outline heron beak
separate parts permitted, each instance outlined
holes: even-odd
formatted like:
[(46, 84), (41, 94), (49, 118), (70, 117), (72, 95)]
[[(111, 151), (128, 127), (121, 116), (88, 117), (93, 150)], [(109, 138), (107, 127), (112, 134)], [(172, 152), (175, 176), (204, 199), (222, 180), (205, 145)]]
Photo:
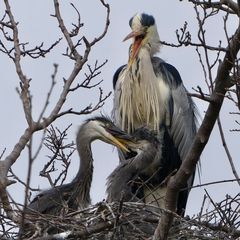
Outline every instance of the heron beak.
[(115, 137), (111, 136), (113, 137), (110, 137), (111, 142), (117, 147), (123, 151), (126, 152), (130, 152), (130, 151), (124, 144), (128, 145), (127, 144), (127, 142), (125, 143), (126, 142), (122, 139)]
[(137, 36), (137, 33), (136, 32), (132, 32), (128, 34), (123, 40), (123, 42), (127, 40), (136, 36)]
[(112, 127), (107, 129), (108, 132), (111, 137), (109, 137), (111, 141), (112, 141), (115, 146), (126, 152), (130, 152), (130, 150), (126, 147), (131, 143), (133, 142), (132, 137), (130, 135), (116, 127)]
[(129, 66), (131, 66), (135, 59), (141, 47), (142, 43), (142, 42), (145, 36), (144, 35), (142, 32), (135, 32), (133, 31), (124, 38), (123, 41), (125, 41), (131, 38), (134, 38), (134, 40), (131, 48), (129, 60)]

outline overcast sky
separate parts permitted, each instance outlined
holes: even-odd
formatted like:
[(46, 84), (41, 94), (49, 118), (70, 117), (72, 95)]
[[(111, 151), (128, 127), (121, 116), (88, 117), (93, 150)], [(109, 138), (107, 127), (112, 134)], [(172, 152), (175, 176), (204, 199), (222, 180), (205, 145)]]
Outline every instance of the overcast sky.
[[(175, 30), (183, 26), (185, 21), (189, 21), (189, 29), (195, 33), (198, 27), (192, 4), (175, 0), (164, 1), (146, 0), (120, 1), (111, 1), (111, 23), (106, 37), (92, 49), (88, 64), (94, 64), (96, 59), (100, 63), (108, 58), (108, 62), (104, 67), (101, 74), (97, 80), (104, 80), (101, 86), (106, 94), (112, 90), (112, 77), (116, 69), (121, 65), (127, 62), (130, 41), (122, 42), (123, 38), (130, 32), (129, 20), (136, 12), (143, 12), (151, 14), (155, 17), (161, 40), (169, 42), (176, 42)], [(12, 62), (0, 52), (1, 85), (0, 92), (1, 121), (0, 128), (0, 153), (6, 147), (5, 157), (9, 154), (26, 127), (26, 122), (24, 118), (21, 102), (15, 89), (19, 82)], [(20, 1), (11, 1), (12, 9), (16, 19), (19, 23), (20, 38), (21, 42), (28, 42), (31, 47), (44, 42), (46, 47), (62, 36), (55, 19), (49, 15), (54, 13), (52, 1), (30, 0), (22, 0)], [(58, 81), (49, 108), (57, 101), (58, 93), (62, 87), (62, 77), (67, 78), (72, 69), (73, 63), (61, 54), (65, 51), (65, 40), (45, 58), (37, 60), (27, 58), (23, 59), (23, 70), (28, 77), (32, 78), (33, 112), (36, 118), (42, 108), (51, 80), (54, 62), (59, 64)], [(198, 85), (206, 89), (200, 64), (194, 48), (174, 48), (163, 46), (158, 56), (173, 65), (179, 70), (186, 88), (190, 91)], [(215, 129), (201, 158), (202, 166), (202, 172), (201, 179), (202, 183), (234, 178), (220, 139), (218, 130)], [(101, 201), (105, 196), (105, 188), (106, 178), (118, 163), (117, 153), (112, 147), (104, 143), (97, 142), (93, 144), (94, 168), (94, 176), (91, 194), (93, 202)], [(98, 0), (83, 1), (72, 1), (78, 9), (81, 15), (81, 21), (85, 23), (81, 33), (90, 40), (103, 31), (106, 12)], [(227, 113), (236, 110), (232, 104), (226, 103), (221, 115), (227, 139), (238, 172), (240, 172), (239, 150), (239, 138), (237, 133), (230, 133), (229, 130), (236, 127), (234, 122), (235, 117)], [(64, 108), (73, 107), (77, 110), (95, 101), (97, 91), (85, 90), (72, 95), (68, 99)], [(221, 201), (227, 193), (233, 196), (239, 192), (239, 186), (235, 183), (229, 183), (206, 187), (214, 201)], [(218, 40), (224, 38), (222, 17), (218, 17), (208, 24), (208, 31), (207, 40), (212, 44), (218, 45)], [(65, 116), (54, 124), (62, 129), (73, 123), (69, 133), (69, 141), (74, 141), (77, 129), (85, 118), (85, 116)], [(47, 160), (44, 151), (34, 164), (34, 170), (31, 183), (31, 187), (39, 187), (43, 189), (49, 186), (46, 180), (38, 176), (38, 172)], [(190, 215), (198, 213), (203, 198), (204, 188), (198, 188), (191, 191), (187, 212)], [(68, 28), (75, 19), (76, 14), (70, 5), (70, 1), (60, 1), (64, 19)], [(14, 166), (14, 170), (23, 181), (27, 173), (26, 153), (23, 153)], [(17, 201), (21, 202), (23, 198), (23, 189), (20, 185), (16, 184), (9, 188), (12, 195)], [(71, 168), (67, 180), (69, 181), (75, 176), (77, 167), (79, 163), (77, 153), (72, 158)], [(99, 112), (110, 115), (112, 107), (112, 96)], [(203, 117), (208, 104), (195, 100), (201, 116)], [(229, 25), (230, 32), (234, 31), (235, 23), (233, 19)], [(4, 7), (3, 0), (0, 4), (0, 12), (3, 16)], [(84, 72), (80, 72), (78, 81), (84, 80)], [(195, 184), (199, 183), (197, 176)]]

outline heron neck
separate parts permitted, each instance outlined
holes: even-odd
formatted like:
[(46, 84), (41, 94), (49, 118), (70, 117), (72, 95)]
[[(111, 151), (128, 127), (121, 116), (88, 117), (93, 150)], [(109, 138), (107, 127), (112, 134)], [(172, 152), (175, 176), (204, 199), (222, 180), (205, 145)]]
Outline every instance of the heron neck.
[[(121, 127), (129, 132), (131, 132), (135, 129), (144, 125), (147, 125), (150, 129), (159, 130), (159, 124), (164, 118), (165, 97), (162, 93), (163, 91), (159, 89), (159, 81), (157, 81), (155, 73), (152, 64), (151, 59), (151, 55), (147, 48), (141, 48), (139, 53), (132, 65), (128, 67), (123, 76), (122, 75), (123, 79), (121, 87), (122, 89), (121, 93), (122, 93), (120, 102), (119, 113), (122, 113)], [(160, 109), (159, 106), (163, 106)]]
[(81, 208), (87, 207), (87, 205), (91, 203), (90, 196), (90, 189), (92, 181), (93, 169), (93, 161), (91, 149), (91, 145), (92, 139), (80, 129), (78, 133), (76, 141), (78, 154), (79, 154), (80, 162), (79, 168), (76, 176), (73, 181), (76, 185), (76, 189), (77, 195), (76, 197), (78, 202), (79, 202), (79, 206), (81, 206)]
[[(91, 148), (90, 144), (84, 144), (80, 143), (80, 144), (77, 148), (80, 160), (80, 163), (78, 172), (75, 178), (74, 177), (74, 181), (78, 181), (76, 182), (83, 181), (84, 179), (88, 179), (90, 180), (92, 179), (93, 169), (93, 161)], [(91, 177), (91, 179), (88, 178)]]

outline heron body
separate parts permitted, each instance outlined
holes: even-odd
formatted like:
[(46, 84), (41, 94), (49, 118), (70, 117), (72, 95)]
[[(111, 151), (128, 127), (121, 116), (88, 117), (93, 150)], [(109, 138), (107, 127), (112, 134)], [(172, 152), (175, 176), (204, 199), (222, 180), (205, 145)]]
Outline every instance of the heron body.
[(26, 211), (36, 212), (44, 214), (59, 215), (63, 215), (66, 213), (80, 209), (86, 208), (91, 202), (90, 193), (90, 189), (92, 180), (93, 170), (93, 161), (91, 148), (91, 144), (94, 140), (99, 139), (107, 143), (112, 144), (124, 150), (127, 150), (125, 146), (120, 142), (118, 141), (117, 137), (125, 134), (118, 128), (113, 124), (111, 120), (104, 117), (98, 117), (89, 119), (82, 124), (78, 131), (76, 140), (76, 144), (79, 155), (80, 160), (80, 164), (78, 172), (75, 178), (69, 183), (49, 189), (38, 194), (28, 206)]
[[(167, 63), (154, 55), (160, 50), (160, 40), (154, 18), (151, 16), (143, 13), (141, 14), (136, 14), (129, 22), (132, 31), (124, 40), (132, 38), (133, 42), (130, 47), (128, 63), (120, 67), (113, 76), (114, 96), (114, 100), (113, 117), (116, 124), (129, 133), (133, 133), (138, 127), (146, 126), (150, 129), (160, 132), (160, 128), (164, 126), (163, 153), (162, 161), (165, 163), (161, 172), (162, 176), (167, 176), (174, 170), (179, 168), (181, 163), (185, 158), (196, 134), (195, 107), (193, 102), (183, 84), (180, 75), (174, 66)], [(188, 183), (188, 187), (192, 186), (194, 172)], [(155, 184), (160, 184), (162, 178), (159, 174), (159, 181)]]
[[(161, 126), (158, 132), (157, 132), (146, 127), (142, 127), (134, 131), (131, 136), (127, 135), (128, 137), (126, 145), (131, 152), (130, 156), (127, 157), (127, 161), (122, 161), (110, 175), (107, 182), (107, 199), (109, 202), (122, 200), (127, 201), (144, 201), (147, 203), (155, 205), (158, 207), (162, 208), (164, 203), (166, 191), (166, 182), (163, 181), (168, 177), (168, 173), (173, 169), (178, 169), (181, 164), (180, 158), (173, 158), (172, 152), (177, 150), (172, 148), (171, 151), (166, 151), (165, 145), (173, 146), (172, 144), (166, 135), (167, 131), (165, 127)], [(183, 202), (179, 201), (179, 208), (182, 207)], [(135, 152), (135, 155), (131, 154)]]

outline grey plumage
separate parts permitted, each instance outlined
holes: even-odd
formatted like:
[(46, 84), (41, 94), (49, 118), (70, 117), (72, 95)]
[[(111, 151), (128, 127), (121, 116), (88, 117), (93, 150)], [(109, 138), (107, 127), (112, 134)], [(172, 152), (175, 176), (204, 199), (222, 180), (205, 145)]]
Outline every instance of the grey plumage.
[(146, 128), (140, 128), (135, 131), (132, 135), (132, 142), (128, 144), (128, 148), (136, 154), (134, 157), (132, 157), (126, 161), (122, 161), (115, 169), (108, 178), (107, 185), (107, 199), (109, 202), (122, 200), (125, 201), (143, 201), (138, 196), (138, 190), (143, 187), (141, 185), (135, 192), (132, 188), (136, 188), (136, 181), (141, 178), (142, 175), (146, 175), (151, 176), (155, 170), (157, 168), (161, 166), (161, 155), (162, 147), (161, 143), (163, 138), (163, 132), (160, 133), (161, 139), (157, 135), (155, 131), (151, 131)]
[(99, 139), (107, 143), (117, 146), (124, 151), (128, 151), (124, 143), (128, 138), (127, 134), (115, 126), (111, 120), (105, 117), (96, 117), (85, 121), (80, 127), (77, 133), (76, 144), (79, 155), (80, 161), (79, 169), (75, 178), (69, 183), (46, 190), (39, 193), (27, 207), (25, 213), (27, 216), (25, 221), (20, 228), (19, 233), (20, 238), (23, 237), (27, 237), (31, 236), (40, 230), (50, 233), (55, 233), (59, 231), (58, 227), (53, 226), (49, 227), (47, 222), (41, 220), (37, 217), (44, 214), (63, 217), (67, 214), (77, 210), (86, 208), (91, 202), (90, 193), (93, 171), (93, 161), (91, 149), (91, 144), (94, 140)]
[(126, 137), (124, 132), (117, 128), (110, 119), (103, 117), (96, 117), (85, 121), (78, 130), (76, 140), (76, 144), (79, 155), (80, 161), (79, 169), (75, 178), (69, 183), (46, 190), (37, 195), (33, 200), (27, 207), (27, 211), (32, 210), (44, 214), (62, 215), (62, 214), (87, 207), (91, 203), (90, 194), (90, 189), (92, 180), (93, 170), (93, 161), (91, 148), (91, 144), (94, 140), (99, 139), (107, 143), (112, 144), (124, 150), (128, 150), (117, 138)]

